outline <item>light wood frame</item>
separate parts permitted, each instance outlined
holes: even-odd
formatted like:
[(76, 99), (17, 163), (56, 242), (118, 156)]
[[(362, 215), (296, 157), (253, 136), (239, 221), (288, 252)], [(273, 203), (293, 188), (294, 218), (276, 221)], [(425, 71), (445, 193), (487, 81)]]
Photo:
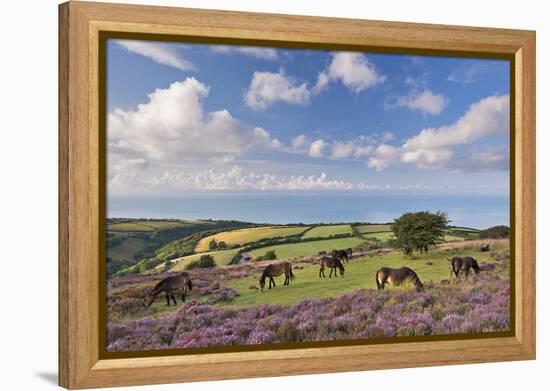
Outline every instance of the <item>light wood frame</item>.
[[(535, 359), (535, 32), (529, 31), (312, 17), (80, 2), (69, 2), (59, 6), (59, 336), (59, 384), (68, 388), (83, 388), (301, 374), (530, 359)], [(100, 31), (151, 33), (217, 39), (240, 39), (308, 46), (322, 45), (353, 46), (409, 53), (435, 53), (441, 51), (479, 55), (507, 54), (515, 65), (511, 95), (515, 103), (511, 114), (515, 149), (511, 164), (515, 185), (511, 189), (515, 222), (513, 254), (515, 259), (511, 286), (515, 293), (515, 329), (512, 337), (464, 340), (394, 343), (387, 345), (367, 345), (137, 358), (99, 359), (99, 290), (104, 288), (99, 286), (100, 227), (98, 218), (100, 209), (99, 181), (102, 164), (100, 160), (98, 63), (98, 37)]]

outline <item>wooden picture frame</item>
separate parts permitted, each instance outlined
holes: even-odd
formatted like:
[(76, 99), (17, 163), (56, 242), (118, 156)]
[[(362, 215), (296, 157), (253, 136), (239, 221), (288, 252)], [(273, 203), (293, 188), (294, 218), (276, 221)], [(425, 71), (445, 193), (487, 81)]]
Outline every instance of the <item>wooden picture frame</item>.
[[(59, 385), (72, 389), (96, 387), (167, 383), (192, 381), (304, 374), (531, 359), (535, 359), (535, 32), (530, 31), (298, 16), (80, 2), (70, 2), (59, 5), (59, 328)], [(99, 304), (102, 293), (100, 282), (103, 229), (100, 218), (105, 209), (102, 180), (105, 162), (100, 159), (103, 139), (100, 134), (100, 114), (103, 110), (99, 85), (100, 33), (105, 32), (155, 34), (183, 40), (192, 37), (195, 42), (252, 43), (262, 45), (359, 50), (375, 50), (391, 53), (441, 54), (461, 56), (508, 57), (513, 65), (511, 96), (513, 100), (511, 142), (516, 151), (511, 156), (513, 226), (511, 250), (515, 260), (512, 272), (514, 330), (507, 337), (403, 342), (369, 345), (341, 346), (128, 358), (101, 358), (99, 346), (101, 338)]]

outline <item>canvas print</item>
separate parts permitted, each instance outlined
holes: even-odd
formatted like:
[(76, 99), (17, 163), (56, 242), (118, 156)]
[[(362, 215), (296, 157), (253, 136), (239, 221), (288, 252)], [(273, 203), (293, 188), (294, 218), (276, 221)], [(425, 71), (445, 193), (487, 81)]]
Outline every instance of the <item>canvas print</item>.
[(219, 349), (301, 347), (316, 343), (390, 343), (420, 338), (474, 337), (508, 332), (512, 329), (510, 275), (511, 179), (510, 62), (499, 59), (299, 49), (121, 39), (108, 39), (106, 50), (106, 199), (105, 320), (107, 352), (193, 351)]

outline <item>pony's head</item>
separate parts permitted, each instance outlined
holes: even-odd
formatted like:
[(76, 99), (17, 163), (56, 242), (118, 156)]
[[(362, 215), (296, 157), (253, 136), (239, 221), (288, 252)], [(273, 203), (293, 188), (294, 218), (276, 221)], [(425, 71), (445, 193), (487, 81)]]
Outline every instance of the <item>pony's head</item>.
[(146, 307), (150, 307), (154, 301), (156, 297), (154, 290), (152, 290), (148, 293), (147, 298), (147, 302)]
[(343, 278), (345, 270), (345, 269), (342, 263), (340, 261), (338, 264), (338, 268), (340, 272), (340, 274)]
[(265, 286), (266, 274), (267, 273), (263, 272), (262, 275), (259, 280), (260, 290), (263, 292)]
[(473, 268), (476, 275), (480, 273), (480, 268), (476, 260), (473, 260), (472, 264), (472, 268)]

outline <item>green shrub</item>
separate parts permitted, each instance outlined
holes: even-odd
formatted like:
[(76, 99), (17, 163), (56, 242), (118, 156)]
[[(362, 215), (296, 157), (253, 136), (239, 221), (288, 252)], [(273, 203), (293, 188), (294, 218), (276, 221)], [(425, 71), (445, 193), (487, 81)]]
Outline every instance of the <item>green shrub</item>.
[(277, 256), (274, 250), (269, 250), (263, 255), (255, 258), (254, 261), (258, 262), (260, 261), (269, 260), (273, 260), (277, 259)]
[(212, 255), (207, 254), (203, 254), (198, 260), (191, 261), (186, 267), (186, 270), (188, 270), (200, 268), (211, 268), (216, 267), (216, 263)]

